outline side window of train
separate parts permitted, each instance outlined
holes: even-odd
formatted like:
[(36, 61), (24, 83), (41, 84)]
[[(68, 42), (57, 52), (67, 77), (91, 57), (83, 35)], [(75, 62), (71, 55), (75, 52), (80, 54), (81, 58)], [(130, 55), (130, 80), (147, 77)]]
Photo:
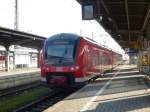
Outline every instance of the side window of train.
[(105, 55), (103, 55), (102, 58), (102, 64), (105, 64)]
[(109, 56), (108, 60), (108, 64), (112, 63), (111, 62), (111, 57)]
[(109, 57), (105, 56), (104, 57), (104, 64), (107, 64), (107, 58)]
[(99, 64), (102, 64), (102, 56), (100, 51), (99, 56)]
[(104, 64), (104, 58), (102, 54), (101, 59), (101, 64)]
[(94, 66), (97, 64), (97, 57), (95, 53), (94, 56), (93, 62)]
[(93, 48), (90, 49), (92, 49), (90, 53), (91, 55), (92, 63), (91, 63), (93, 67), (95, 64), (95, 52)]
[(94, 63), (94, 66), (98, 64), (98, 57), (97, 52), (98, 52), (96, 48), (94, 51), (94, 61), (93, 59)]
[(108, 64), (109, 58), (110, 57), (106, 55), (105, 58), (105, 64)]
[(100, 54), (99, 61), (101, 65), (102, 63), (102, 56)]
[(95, 55), (93, 51), (92, 56), (92, 66), (96, 65), (95, 64)]
[(97, 50), (96, 59), (96, 65), (100, 64), (99, 63), (99, 55)]
[(100, 54), (99, 59), (101, 65), (102, 63), (102, 56)]
[(111, 57), (109, 57), (108, 62), (108, 64), (111, 64), (111, 60), (112, 62)]

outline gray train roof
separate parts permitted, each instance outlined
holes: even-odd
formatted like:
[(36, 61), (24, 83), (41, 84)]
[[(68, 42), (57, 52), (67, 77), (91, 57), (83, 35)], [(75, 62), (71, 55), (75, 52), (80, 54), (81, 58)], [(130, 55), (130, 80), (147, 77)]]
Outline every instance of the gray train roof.
[(60, 39), (72, 39), (76, 40), (80, 38), (81, 36), (75, 34), (69, 33), (59, 33), (61, 34), (57, 34), (52, 36), (46, 39), (48, 40), (45, 41), (48, 41)]
[(97, 45), (103, 49), (105, 49), (109, 51), (111, 51), (117, 54), (120, 54), (118, 53), (117, 52), (112, 50), (111, 48), (105, 47), (99, 44), (99, 43), (92, 39), (87, 37), (83, 37), (79, 35), (71, 33), (59, 33), (61, 34), (57, 34), (50, 37), (46, 40), (46, 43), (53, 40), (62, 39), (68, 39), (77, 40), (81, 38), (83, 38), (89, 42), (93, 44)]

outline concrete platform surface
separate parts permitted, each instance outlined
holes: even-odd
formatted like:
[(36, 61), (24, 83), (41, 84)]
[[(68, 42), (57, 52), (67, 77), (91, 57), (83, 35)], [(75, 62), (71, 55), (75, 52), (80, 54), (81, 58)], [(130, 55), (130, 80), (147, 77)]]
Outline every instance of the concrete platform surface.
[(12, 70), (8, 72), (2, 71), (0, 73), (0, 78), (3, 77), (8, 77), (6, 76), (11, 77), (9, 76), (13, 75), (23, 74), (30, 73), (34, 72), (32, 73), (37, 72), (39, 73), (40, 72), (40, 68), (21, 68), (23, 69), (18, 69)]
[(74, 93), (68, 97), (47, 109), (43, 112), (150, 112), (150, 89), (145, 85), (143, 78), (145, 76), (141, 74), (136, 71), (134, 67), (133, 68), (127, 67), (118, 67), (118, 71), (114, 72), (113, 75), (108, 75), (107, 78), (109, 78), (104, 80), (100, 79), (96, 80), (95, 82), (87, 85), (75, 93)]
[(0, 90), (7, 89), (13, 87), (14, 87), (25, 84), (33, 82), (40, 81), (40, 69), (38, 68), (25, 68), (21, 69), (17, 69), (12, 71), (6, 72), (0, 72)]

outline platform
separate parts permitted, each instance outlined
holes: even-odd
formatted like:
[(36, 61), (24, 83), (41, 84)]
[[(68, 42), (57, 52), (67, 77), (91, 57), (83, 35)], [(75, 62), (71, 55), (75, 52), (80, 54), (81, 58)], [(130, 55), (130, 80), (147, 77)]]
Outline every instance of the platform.
[(144, 75), (140, 74), (135, 68), (134, 66), (125, 66), (126, 65), (116, 68), (120, 71), (114, 71), (114, 73), (106, 74), (107, 76), (103, 78), (97, 80), (93, 83), (87, 85), (75, 93), (66, 98), (62, 101), (52, 106), (46, 110), (44, 111), (47, 112), (128, 112), (150, 112), (150, 90), (145, 84), (143, 79)]
[(0, 72), (0, 90), (9, 88), (24, 84), (30, 83), (32, 82), (39, 81), (40, 79), (40, 69), (38, 68), (21, 68), (23, 69), (18, 69), (7, 72)]
[(32, 73), (36, 72), (40, 72), (40, 69), (38, 68), (21, 68), (19, 69), (15, 69), (8, 72), (2, 71), (0, 73), (0, 78), (3, 77), (9, 77), (14, 75), (23, 74)]

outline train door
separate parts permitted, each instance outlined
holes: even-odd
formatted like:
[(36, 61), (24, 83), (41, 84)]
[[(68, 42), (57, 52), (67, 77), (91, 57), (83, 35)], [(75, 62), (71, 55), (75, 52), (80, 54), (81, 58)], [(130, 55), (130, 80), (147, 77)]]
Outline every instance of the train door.
[(89, 52), (88, 47), (88, 45), (85, 45), (83, 49), (84, 49), (83, 53), (83, 57), (82, 62), (83, 60), (82, 64), (83, 62), (83, 67), (84, 69), (83, 70), (85, 75), (86, 75), (89, 68), (88, 67), (89, 60), (88, 59)]
[(80, 57), (79, 62), (82, 67), (82, 73), (84, 78), (88, 77), (86, 76), (90, 74), (91, 62), (91, 50), (90, 46), (86, 41), (82, 41), (82, 45), (79, 47), (81, 47), (81, 51), (80, 55), (81, 53)]

